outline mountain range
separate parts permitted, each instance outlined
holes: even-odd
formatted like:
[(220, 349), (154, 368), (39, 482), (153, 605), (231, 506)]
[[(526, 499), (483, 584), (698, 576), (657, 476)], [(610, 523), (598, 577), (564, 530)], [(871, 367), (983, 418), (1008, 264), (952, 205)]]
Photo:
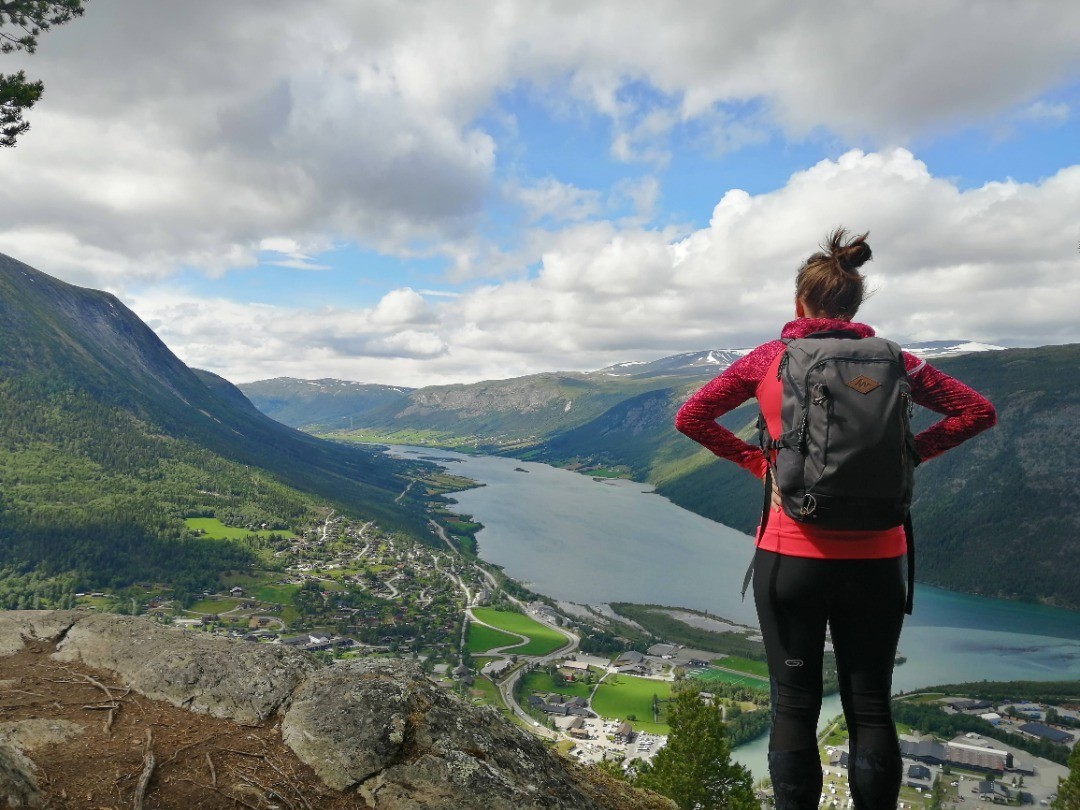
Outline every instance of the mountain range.
[[(1080, 364), (1080, 344), (1013, 350), (965, 340), (926, 342), (905, 347), (988, 396), (998, 409), (999, 426), (918, 469), (913, 511), (919, 550), (919, 581), (987, 596), (1038, 601), (1080, 610), (1080, 517), (1066, 507), (1080, 495), (1080, 466), (1073, 463), (1068, 450), (1080, 447), (1080, 387), (1074, 371)], [(317, 395), (310, 401), (320, 420), (294, 422), (318, 434), (368, 441), (426, 444), (547, 462), (583, 470), (612, 470), (655, 485), (658, 492), (679, 505), (744, 531), (752, 532), (760, 514), (760, 483), (733, 465), (722, 463), (672, 429), (674, 413), (690, 393), (747, 351), (738, 349), (691, 352), (648, 362), (622, 363), (587, 373), (546, 373), (508, 380), (397, 390), (382, 403), (340, 396), (331, 403)], [(240, 385), (255, 405), (276, 418), (284, 418), (284, 380)], [(722, 417), (720, 422), (751, 441), (757, 412), (752, 402)], [(927, 426), (937, 416), (917, 408), (916, 428)]]
[(42, 594), (51, 602), (75, 589), (121, 588), (136, 582), (165, 582), (189, 593), (211, 584), (222, 568), (250, 566), (253, 551), (240, 545), (194, 538), (185, 528), (184, 517), (217, 516), (236, 526), (255, 521), (273, 528), (296, 527), (327, 506), (378, 521), (388, 528), (421, 526), (420, 510), (399, 495), (406, 486), (405, 465), (363, 448), (327, 442), (274, 421), (258, 411), (236, 387), (218, 376), (186, 367), (139, 318), (112, 295), (67, 284), (0, 254), (0, 510), (0, 607), (28, 607)]
[[(489, 443), (511, 441), (578, 424), (622, 398), (671, 385), (673, 381), (709, 380), (748, 352), (749, 348), (707, 350), (678, 354), (654, 360), (621, 362), (590, 372), (549, 372), (514, 379), (429, 387), (421, 389), (328, 379), (306, 380), (285, 377), (240, 384), (239, 388), (260, 411), (285, 424), (315, 433), (382, 424), (436, 431), (447, 429), (450, 437), (475, 433), (478, 441)], [(977, 352), (1000, 350), (1004, 347), (962, 340), (905, 344), (904, 349), (928, 360)], [(512, 423), (514, 413), (527, 414), (516, 428)], [(506, 419), (491, 421), (493, 413), (501, 414)]]

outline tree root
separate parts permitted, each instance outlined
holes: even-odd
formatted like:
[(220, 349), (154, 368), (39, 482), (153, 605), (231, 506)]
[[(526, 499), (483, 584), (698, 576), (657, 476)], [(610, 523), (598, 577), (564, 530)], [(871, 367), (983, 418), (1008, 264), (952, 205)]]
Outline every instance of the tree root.
[(134, 798), (133, 806), (134, 810), (143, 810), (143, 804), (146, 792), (154, 771), (155, 765), (155, 758), (152, 752), (152, 733), (150, 729), (147, 729), (146, 736), (146, 752), (144, 758), (144, 766), (138, 782)]

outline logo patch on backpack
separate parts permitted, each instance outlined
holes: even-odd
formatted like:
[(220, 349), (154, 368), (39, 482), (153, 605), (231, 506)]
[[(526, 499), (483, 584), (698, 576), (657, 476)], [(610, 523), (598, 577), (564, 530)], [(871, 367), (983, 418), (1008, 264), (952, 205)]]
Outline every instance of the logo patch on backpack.
[(861, 394), (868, 394), (882, 385), (880, 383), (864, 375), (860, 375), (845, 383), (846, 385)]

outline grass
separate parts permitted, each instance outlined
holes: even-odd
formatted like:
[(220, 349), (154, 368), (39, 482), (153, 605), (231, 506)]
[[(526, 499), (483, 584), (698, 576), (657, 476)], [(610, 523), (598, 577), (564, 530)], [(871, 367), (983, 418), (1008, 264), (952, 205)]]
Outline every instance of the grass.
[(545, 694), (553, 692), (574, 697), (581, 697), (588, 698), (592, 690), (592, 685), (576, 682), (568, 682), (561, 686), (556, 686), (548, 672), (538, 671), (533, 671), (524, 676), (522, 683), (522, 689), (523, 693)]
[(729, 656), (718, 662), (714, 662), (714, 665), (723, 669), (732, 670), (758, 676), (767, 679), (768, 677), (768, 667), (766, 662), (752, 660), (735, 656)]
[(768, 690), (768, 683), (759, 678), (748, 675), (742, 675), (711, 668), (701, 670), (691, 672), (689, 677), (706, 682), (717, 682), (734, 684), (747, 687), (764, 692)]
[(293, 595), (300, 590), (300, 585), (288, 584), (264, 584), (251, 588), (251, 593), (254, 598), (261, 601), (279, 604), (283, 606), (292, 605)]
[(626, 468), (619, 469), (605, 468), (598, 468), (592, 469), (582, 468), (577, 472), (597, 478), (603, 478), (616, 479), (629, 477), (630, 471)]
[(253, 531), (245, 528), (231, 527), (225, 525), (215, 518), (188, 518), (184, 521), (189, 529), (201, 532), (207, 537), (213, 539), (241, 539), (254, 534), (260, 537), (267, 538), (275, 535), (285, 538), (290, 538), (295, 536), (290, 530), (265, 530)]
[(469, 627), (467, 641), (467, 649), (472, 654), (482, 653), (495, 648), (513, 644), (520, 644), (521, 642), (519, 638), (490, 627), (473, 622)]
[(476, 678), (469, 692), (470, 699), (477, 703), (493, 706), (503, 714), (509, 717), (512, 713), (503, 702), (494, 683), (486, 677), (481, 676)]
[(229, 612), (235, 608), (239, 603), (236, 599), (206, 599), (195, 603), (187, 610), (191, 612), (205, 614), (217, 614)]
[(909, 696), (904, 698), (908, 702), (920, 704), (927, 704), (938, 703), (946, 695), (941, 692), (929, 692)]
[[(661, 702), (670, 697), (671, 690), (670, 683), (625, 675), (611, 676), (600, 685), (591, 703), (591, 708), (598, 714), (607, 718), (627, 719), (630, 714), (635, 715), (638, 719), (630, 722), (635, 730), (661, 734), (669, 734), (667, 723), (652, 723), (652, 700), (654, 693)], [(660, 717), (665, 718), (666, 705), (661, 703)]]
[(475, 608), (473, 612), (481, 621), (503, 630), (527, 636), (530, 640), (527, 644), (514, 648), (513, 653), (519, 655), (531, 655), (538, 656), (545, 655), (565, 645), (567, 640), (562, 634), (524, 615), (507, 611), (501, 611), (491, 608)]

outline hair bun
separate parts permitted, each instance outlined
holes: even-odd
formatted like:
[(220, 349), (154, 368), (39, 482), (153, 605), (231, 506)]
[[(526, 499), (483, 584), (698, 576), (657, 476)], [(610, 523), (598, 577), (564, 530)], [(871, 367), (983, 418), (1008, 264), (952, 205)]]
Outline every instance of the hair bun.
[(841, 271), (845, 273), (858, 275), (858, 270), (864, 263), (872, 258), (872, 251), (866, 240), (868, 232), (846, 241), (847, 233), (845, 228), (839, 227), (830, 234), (826, 244), (822, 246), (834, 261)]

